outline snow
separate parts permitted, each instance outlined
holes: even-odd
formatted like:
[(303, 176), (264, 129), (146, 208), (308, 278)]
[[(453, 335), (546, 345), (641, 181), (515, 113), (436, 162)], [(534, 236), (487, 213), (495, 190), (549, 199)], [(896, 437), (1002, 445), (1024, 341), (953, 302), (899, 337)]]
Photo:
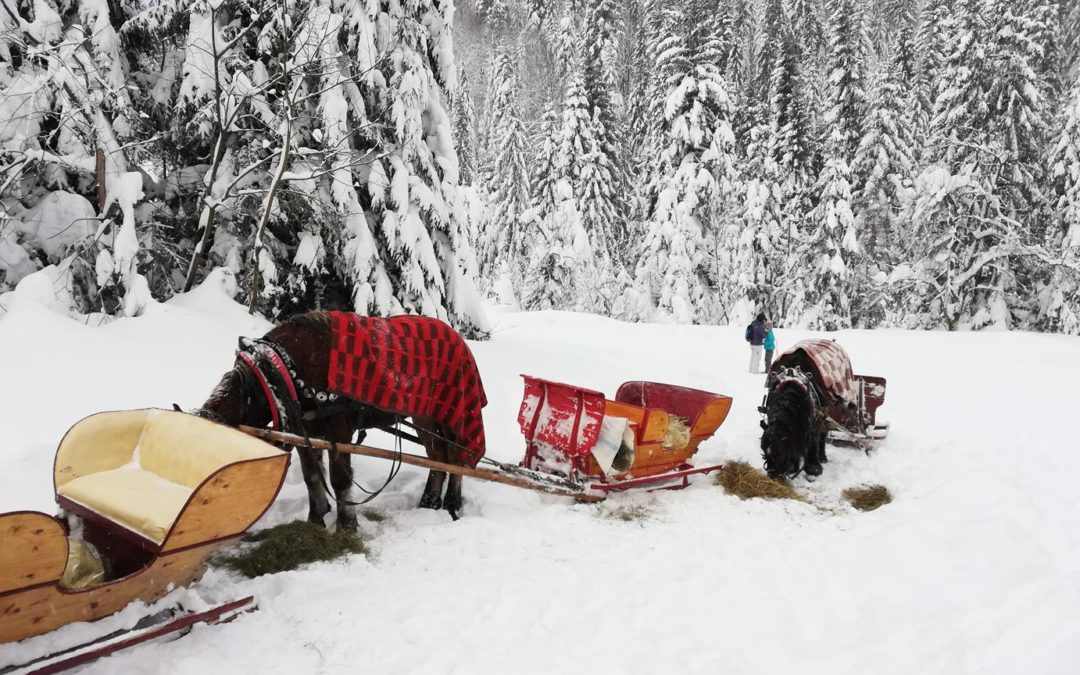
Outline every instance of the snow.
[(82, 196), (65, 191), (57, 190), (48, 194), (16, 221), (16, 225), (28, 239), (45, 251), (51, 258), (55, 259), (65, 253), (70, 246), (81, 239), (90, 236), (97, 230), (98, 224), (97, 214), (92, 204)]
[[(956, 333), (881, 330), (836, 333), (858, 371), (889, 378), (883, 417), (891, 422), (890, 437), (871, 455), (831, 446), (824, 476), (815, 483), (796, 482), (813, 504), (737, 500), (702, 479), (684, 491), (619, 495), (600, 505), (586, 505), (466, 479), (464, 517), (455, 524), (446, 513), (416, 510), (425, 474), (407, 467), (371, 506), (390, 517), (380, 525), (361, 519), (372, 553), (248, 581), (214, 568), (191, 589), (178, 590), (162, 602), (195, 606), (255, 594), (261, 609), (223, 626), (200, 627), (176, 642), (137, 648), (87, 667), (85, 673), (139, 672), (202, 673), (240, 670), (266, 673), (337, 672), (362, 666), (365, 673), (733, 672), (873, 673), (1064, 673), (1080, 658), (1080, 538), (1075, 484), (1080, 458), (1073, 449), (1075, 398), (1048, 394), (1048, 383), (1080, 379), (1080, 341), (1069, 337), (1020, 333)], [(51, 457), (64, 431), (82, 416), (105, 409), (199, 405), (230, 364), (238, 335), (258, 336), (270, 326), (229, 299), (222, 269), (194, 291), (95, 329), (51, 312), (28, 293), (0, 320), (1, 426), (0, 510), (52, 509)], [(487, 308), (495, 326), (491, 342), (472, 343), (491, 403), (484, 411), (490, 457), (516, 463), (525, 449), (516, 423), (523, 372), (613, 393), (624, 379), (654, 379), (733, 395), (731, 416), (695, 458), (700, 463), (743, 459), (759, 465), (757, 405), (763, 392), (761, 376), (747, 375), (741, 327), (627, 324), (590, 315), (558, 312), (520, 313)], [(16, 645), (0, 645), (0, 667), (132, 624), (142, 610), (137, 606), (96, 624), (80, 624)], [(306, 493), (295, 462), (282, 494), (258, 528), (306, 516)], [(896, 501), (873, 513), (857, 513), (840, 502), (840, 490), (866, 481), (887, 484)], [(388, 464), (356, 459), (358, 479), (368, 486), (383, 480)], [(777, 330), (780, 349), (817, 333)], [(645, 517), (627, 522), (610, 516), (623, 507), (642, 507)], [(389, 439), (373, 433), (368, 442), (388, 448)]]

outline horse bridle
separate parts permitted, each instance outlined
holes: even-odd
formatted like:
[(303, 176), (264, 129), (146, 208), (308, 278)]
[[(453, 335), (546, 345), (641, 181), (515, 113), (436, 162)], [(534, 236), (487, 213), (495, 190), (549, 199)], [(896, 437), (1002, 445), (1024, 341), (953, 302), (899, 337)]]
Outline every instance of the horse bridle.
[[(295, 367), (279, 346), (268, 340), (251, 340), (241, 338), (231, 373), (237, 380), (245, 400), (244, 407), (250, 410), (258, 393), (262, 395), (270, 412), (274, 429), (286, 431), (290, 429), (288, 410), (283, 403), (284, 396), (296, 402)], [(219, 423), (225, 423), (223, 418), (215, 411), (202, 407), (191, 410), (191, 414)], [(179, 409), (174, 403), (174, 408)]]

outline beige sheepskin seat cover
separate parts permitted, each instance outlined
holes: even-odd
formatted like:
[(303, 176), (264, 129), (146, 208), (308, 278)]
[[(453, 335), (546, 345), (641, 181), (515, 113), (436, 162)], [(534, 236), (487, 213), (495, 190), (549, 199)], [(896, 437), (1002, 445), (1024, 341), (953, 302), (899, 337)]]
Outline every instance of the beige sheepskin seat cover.
[(131, 530), (158, 544), (162, 543), (196, 488), (219, 469), (235, 462), (271, 456), (279, 452), (274, 446), (237, 431), (188, 414), (162, 410), (138, 410), (101, 413), (82, 420), (69, 431), (57, 452), (55, 482), (59, 494)]

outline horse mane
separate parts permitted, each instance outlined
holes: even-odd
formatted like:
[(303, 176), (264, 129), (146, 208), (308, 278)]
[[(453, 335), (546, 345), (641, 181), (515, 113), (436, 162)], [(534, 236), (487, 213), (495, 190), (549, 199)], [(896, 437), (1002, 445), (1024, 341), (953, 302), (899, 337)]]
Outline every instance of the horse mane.
[(780, 384), (770, 392), (766, 404), (766, 412), (768, 423), (761, 437), (761, 447), (767, 473), (774, 475), (784, 474), (795, 475), (801, 466), (800, 460), (806, 457), (807, 447), (810, 402), (807, 392), (795, 384), (784, 385)]
[(317, 337), (329, 338), (332, 328), (332, 322), (328, 311), (312, 311), (301, 314), (293, 315), (270, 330), (265, 337), (271, 340), (277, 340), (284, 335), (289, 335), (298, 331), (310, 333)]

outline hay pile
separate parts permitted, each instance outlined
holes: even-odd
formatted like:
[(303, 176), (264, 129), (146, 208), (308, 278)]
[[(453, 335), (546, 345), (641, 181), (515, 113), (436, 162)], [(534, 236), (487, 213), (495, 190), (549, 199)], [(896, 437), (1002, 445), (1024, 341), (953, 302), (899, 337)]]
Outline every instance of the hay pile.
[(634, 505), (630, 506), (618, 506), (600, 509), (600, 515), (602, 518), (624, 522), (635, 522), (644, 520), (650, 517), (651, 513), (650, 509), (644, 505)]
[(668, 427), (662, 442), (662, 446), (668, 450), (682, 450), (688, 445), (691, 439), (691, 428), (687, 419), (672, 415), (669, 419)]
[(319, 525), (301, 521), (295, 521), (250, 534), (243, 540), (254, 545), (244, 547), (236, 552), (219, 556), (213, 560), (214, 564), (240, 573), (250, 578), (290, 570), (311, 562), (331, 560), (349, 553), (364, 553), (366, 550), (359, 536), (354, 533), (339, 531), (331, 533)]
[(792, 486), (785, 481), (781, 481), (771, 478), (763, 471), (755, 468), (745, 462), (738, 461), (724, 464), (716, 476), (716, 483), (724, 488), (725, 492), (737, 496), (743, 500), (751, 498), (806, 500)]
[(891, 493), (884, 485), (874, 484), (845, 489), (842, 493), (842, 497), (850, 503), (853, 507), (862, 511), (872, 511), (892, 501)]

